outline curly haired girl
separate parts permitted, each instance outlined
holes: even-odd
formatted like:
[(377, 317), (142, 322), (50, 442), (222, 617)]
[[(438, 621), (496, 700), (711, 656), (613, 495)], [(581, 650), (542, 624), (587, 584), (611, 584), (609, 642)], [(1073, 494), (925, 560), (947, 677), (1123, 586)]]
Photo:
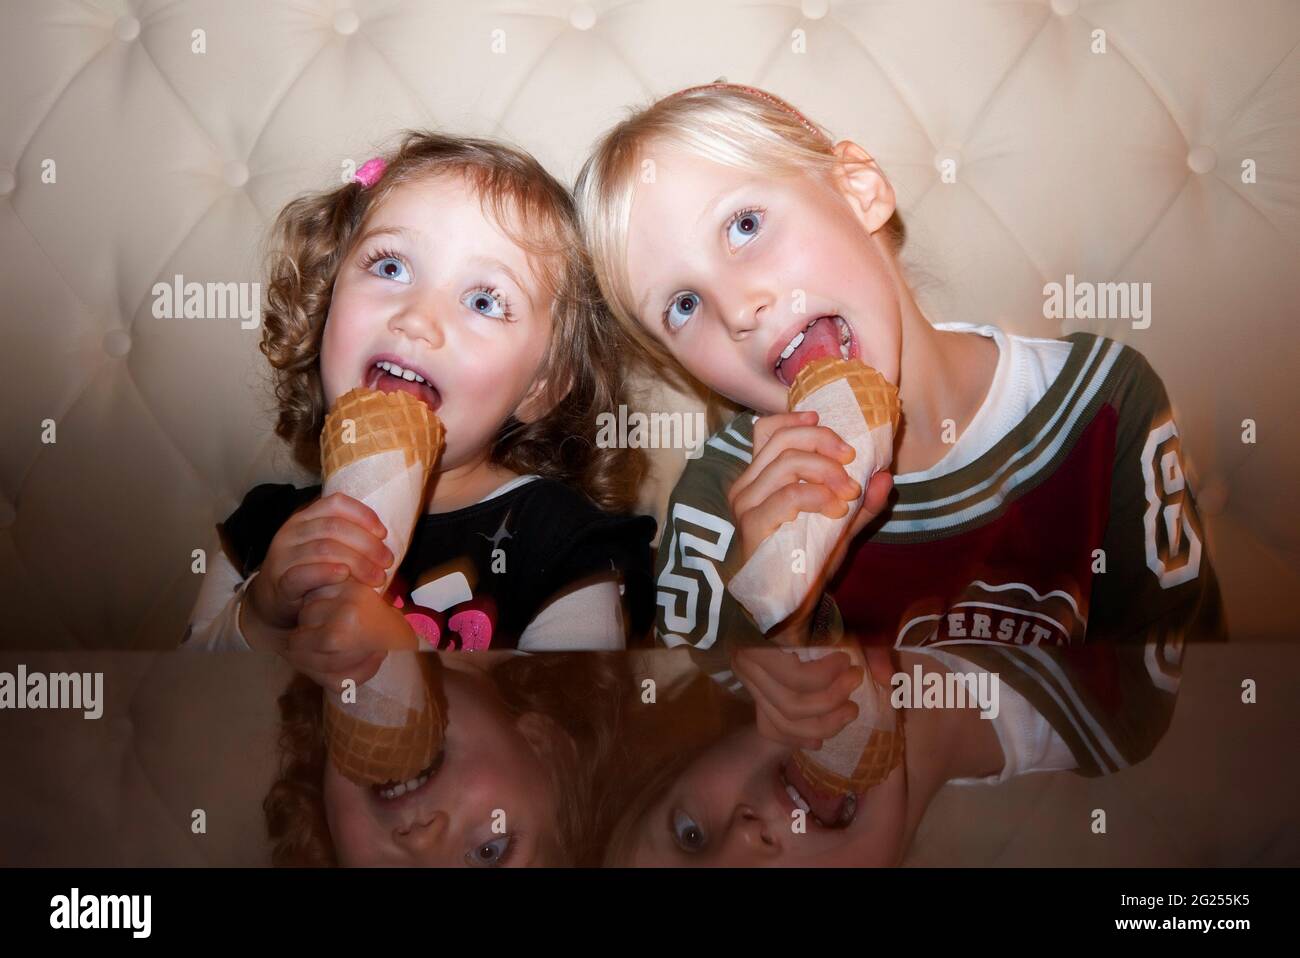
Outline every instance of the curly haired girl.
[[(345, 186), (295, 199), (282, 210), (274, 226), (262, 350), (274, 371), (279, 413), (276, 429), (302, 467), (319, 475), (319, 438), (326, 414), (339, 397), (355, 387), (410, 392), (438, 412), (447, 441), (410, 544), (385, 595), (376, 593), (393, 561), (379, 517), (355, 499), (285, 484), (258, 484), (218, 529), (221, 546), (192, 616), (186, 645), (211, 649), (260, 647), (295, 656), (300, 613), (314, 603), (313, 623), (345, 621), (376, 648), (403, 647), (413, 631), (425, 648), (616, 649), (649, 625), (651, 518), (604, 512), (627, 508), (644, 468), (636, 450), (599, 448), (595, 440), (598, 415), (624, 401), (618, 335), (604, 322), (568, 192), (527, 153), (487, 140), (408, 131), (393, 154), (369, 161)], [(320, 641), (294, 663), (321, 673), (336, 671)]]

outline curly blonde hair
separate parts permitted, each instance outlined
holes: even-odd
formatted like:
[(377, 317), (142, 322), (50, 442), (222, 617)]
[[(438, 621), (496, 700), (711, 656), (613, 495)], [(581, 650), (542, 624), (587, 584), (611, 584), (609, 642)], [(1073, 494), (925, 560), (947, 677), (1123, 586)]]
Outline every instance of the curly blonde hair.
[[(594, 793), (616, 759), (631, 682), (626, 656), (622, 653), (564, 652), (533, 656), (511, 656), (489, 673), (508, 714), (513, 718), (531, 711), (552, 718), (577, 746), (572, 753), (559, 749), (548, 767), (559, 816), (553, 843), (563, 864), (588, 866), (600, 862), (601, 850)], [(279, 775), (262, 803), (275, 867), (331, 867), (339, 864), (328, 826), (323, 788), (327, 750), (324, 726), (322, 689), (311, 678), (296, 674), (280, 697)]]
[(572, 198), (566, 189), (526, 152), (491, 140), (406, 130), (380, 178), (367, 188), (356, 182), (293, 199), (279, 214), (271, 231), (263, 337), (259, 348), (272, 365), (278, 416), (274, 431), (291, 446), (294, 461), (315, 475), (320, 473), (319, 438), (327, 411), (320, 374), (320, 350), (337, 272), (373, 212), (402, 184), (432, 176), (461, 175), (474, 187), (486, 214), (537, 264), (538, 278), (552, 298), (552, 335), (541, 372), (546, 381), (540, 407), (550, 411), (530, 424), (511, 417), (496, 434), (489, 456), (494, 463), (521, 474), (534, 473), (576, 485), (601, 507), (619, 510), (632, 506), (646, 468), (644, 454), (638, 449), (600, 448), (595, 441), (598, 415), (627, 402), (623, 367), (616, 360), (626, 345), (617, 327), (606, 320), (591, 266), (581, 243)]

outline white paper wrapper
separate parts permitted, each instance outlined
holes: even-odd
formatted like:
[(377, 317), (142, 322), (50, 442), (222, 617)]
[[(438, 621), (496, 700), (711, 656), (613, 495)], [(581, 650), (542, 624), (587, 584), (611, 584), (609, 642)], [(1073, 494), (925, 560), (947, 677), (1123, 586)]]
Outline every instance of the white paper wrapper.
[[(831, 553), (852, 520), (863, 497), (859, 496), (842, 519), (834, 520), (820, 514), (803, 513), (781, 526), (763, 542), (728, 585), (731, 594), (745, 607), (764, 634), (792, 614), (819, 583)], [(851, 387), (844, 380), (836, 380), (808, 395), (796, 411), (817, 410), (820, 425), (828, 427), (854, 448), (857, 454), (844, 470), (865, 490), (871, 475), (892, 463), (893, 429), (888, 423), (870, 431)], [(804, 573), (793, 570), (797, 549), (805, 552)]]
[(822, 767), (845, 778), (851, 778), (874, 730), (893, 731), (896, 725), (897, 716), (889, 701), (889, 690), (881, 687), (873, 680), (864, 655), (856, 643), (837, 646), (820, 646), (786, 649), (787, 653), (797, 655), (802, 661), (812, 661), (837, 652), (848, 653), (854, 666), (863, 668), (865, 672), (864, 680), (849, 697), (859, 708), (858, 717), (833, 738), (823, 741), (822, 748), (809, 754)]
[[(387, 589), (408, 548), (415, 523), (423, 507), (427, 472), (418, 461), (408, 467), (403, 450), (395, 449), (349, 463), (323, 479), (322, 497), (341, 491), (372, 508), (388, 530), (384, 543), (394, 555), (383, 585), (376, 588), (381, 594)], [(418, 664), (411, 656), (389, 654), (374, 677), (357, 689), (357, 702), (344, 705), (335, 689), (328, 692), (337, 706), (355, 717), (372, 724), (396, 727), (404, 724), (408, 709), (423, 710), (425, 701), (425, 690)]]

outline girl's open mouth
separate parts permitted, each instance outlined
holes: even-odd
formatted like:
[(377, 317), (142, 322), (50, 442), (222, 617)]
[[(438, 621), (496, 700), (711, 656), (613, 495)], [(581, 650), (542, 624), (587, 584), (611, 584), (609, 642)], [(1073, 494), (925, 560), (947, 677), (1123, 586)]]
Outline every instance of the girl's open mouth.
[(436, 411), (441, 406), (441, 395), (431, 382), (420, 373), (387, 359), (379, 359), (372, 364), (366, 374), (364, 384), (368, 388), (375, 389), (387, 393), (399, 391), (409, 393)]
[(446, 749), (440, 751), (432, 763), (414, 778), (406, 782), (400, 782), (392, 781), (378, 785), (371, 786), (371, 791), (380, 802), (387, 804), (413, 795), (425, 786), (436, 774), (443, 763)]
[(854, 820), (858, 805), (858, 795), (830, 796), (818, 792), (804, 777), (797, 763), (790, 757), (778, 767), (778, 777), (781, 785), (795, 805), (802, 810), (818, 825), (824, 828), (839, 829), (847, 828)]
[(815, 318), (793, 336), (784, 346), (773, 367), (774, 376), (787, 388), (791, 386), (803, 366), (816, 359), (827, 356), (836, 357), (847, 360), (858, 356), (858, 346), (851, 325), (839, 314), (827, 314)]

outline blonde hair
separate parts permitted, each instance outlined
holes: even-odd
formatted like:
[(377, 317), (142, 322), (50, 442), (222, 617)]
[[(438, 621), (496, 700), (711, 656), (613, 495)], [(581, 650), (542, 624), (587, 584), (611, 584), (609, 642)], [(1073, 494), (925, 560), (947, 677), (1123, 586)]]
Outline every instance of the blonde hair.
[(529, 153), (495, 141), (408, 130), (392, 153), (380, 178), (368, 187), (356, 182), (296, 198), (281, 211), (272, 230), (268, 263), (267, 305), (260, 349), (272, 365), (278, 412), (275, 433), (290, 444), (295, 461), (314, 475), (320, 471), (319, 438), (327, 411), (320, 376), (320, 349), (337, 271), (370, 217), (401, 184), (439, 175), (461, 175), (474, 187), (484, 208), (508, 237), (529, 254), (542, 285), (552, 297), (552, 334), (543, 367), (545, 386), (539, 407), (548, 412), (529, 424), (511, 417), (496, 434), (490, 454), (492, 461), (520, 473), (535, 473), (575, 485), (602, 507), (620, 510), (634, 504), (646, 463), (640, 450), (599, 448), (595, 440), (597, 415), (627, 401), (622, 367), (603, 359), (617, 352), (620, 336), (605, 319), (591, 268), (580, 241), (572, 196)]
[[(756, 88), (720, 82), (676, 92), (633, 114), (606, 133), (578, 175), (575, 194), (580, 222), (601, 291), (625, 335), (641, 349), (641, 357), (660, 369), (678, 367), (670, 355), (637, 321), (626, 264), (630, 214), (637, 182), (643, 174), (646, 148), (651, 144), (670, 147), (727, 166), (759, 171), (776, 176), (807, 174), (829, 176), (837, 162), (833, 141), (825, 129), (776, 96)], [(884, 228), (895, 252), (902, 247), (906, 232), (896, 211)]]

